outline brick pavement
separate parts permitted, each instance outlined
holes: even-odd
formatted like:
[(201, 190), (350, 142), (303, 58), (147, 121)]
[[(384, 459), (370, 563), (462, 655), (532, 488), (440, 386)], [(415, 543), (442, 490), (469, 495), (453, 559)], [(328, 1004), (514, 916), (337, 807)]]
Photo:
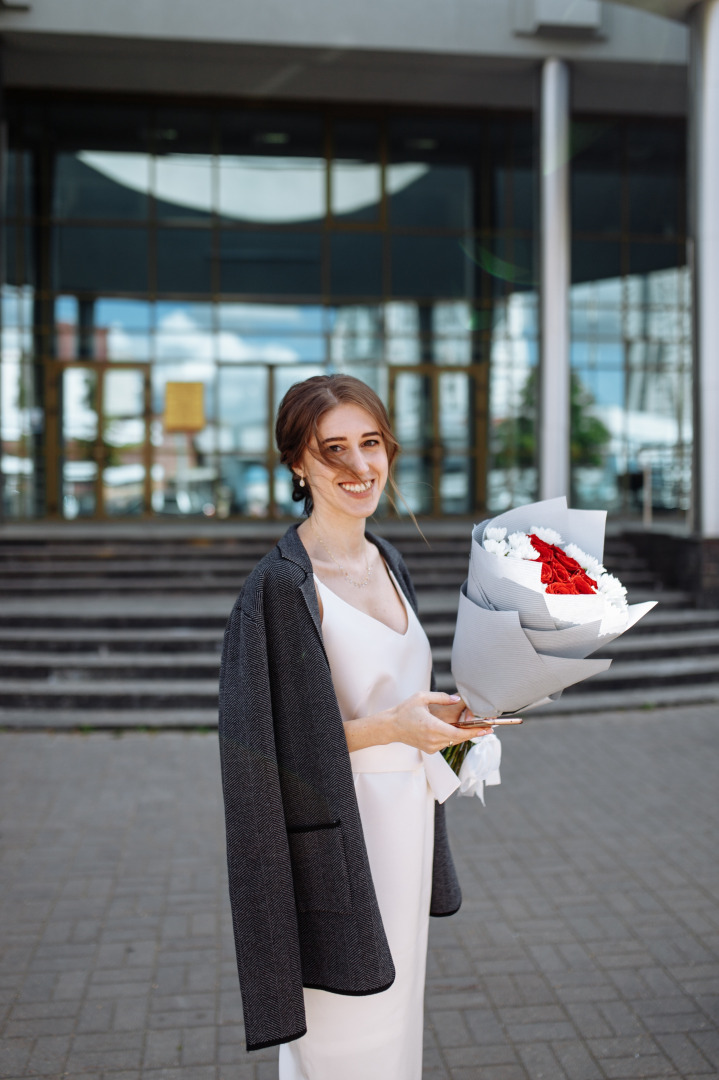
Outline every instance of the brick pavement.
[[(449, 818), (466, 901), (458, 917), (432, 921), (428, 978), (424, 1080), (606, 1080), (719, 1077), (719, 929), (716, 772), (719, 725), (715, 707), (693, 707), (677, 715), (660, 711), (539, 720), (504, 734), (503, 786), (488, 791), (485, 811), (476, 800), (452, 800)], [(215, 734), (78, 734), (6, 733), (0, 735), (2, 835), (2, 957), (0, 967), (0, 1078), (90, 1080), (276, 1080), (276, 1049), (246, 1055), (227, 906), (217, 750)]]

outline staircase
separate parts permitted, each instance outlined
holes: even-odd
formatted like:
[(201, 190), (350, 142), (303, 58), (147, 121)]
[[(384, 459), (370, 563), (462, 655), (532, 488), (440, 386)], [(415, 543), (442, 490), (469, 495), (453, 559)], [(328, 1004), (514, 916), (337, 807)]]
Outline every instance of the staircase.
[[(0, 728), (209, 728), (216, 724), (217, 680), (223, 628), (243, 578), (283, 531), (279, 526), (171, 525), (6, 527), (0, 534)], [(560, 701), (541, 711), (559, 713), (719, 700), (719, 611), (695, 610), (686, 595), (663, 590), (633, 549), (621, 539), (608, 537), (604, 561), (628, 586), (631, 601), (658, 598), (660, 607), (604, 652), (615, 660), (609, 671), (566, 692)], [(404, 553), (418, 591), (424, 625), (431, 640), (440, 689), (452, 689), (450, 659), (458, 588), (466, 575), (470, 528), (465, 524), (441, 522), (426, 526), (430, 547), (405, 523), (388, 523), (380, 530)]]

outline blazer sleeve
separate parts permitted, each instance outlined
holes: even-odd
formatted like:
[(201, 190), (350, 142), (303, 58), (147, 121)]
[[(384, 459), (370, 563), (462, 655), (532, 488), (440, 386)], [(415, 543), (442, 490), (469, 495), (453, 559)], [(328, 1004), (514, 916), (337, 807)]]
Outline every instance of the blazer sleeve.
[(225, 631), (220, 678), (219, 743), (225, 815), (230, 904), (248, 1052), (293, 1040), (305, 1035), (306, 1027), (295, 900), (275, 744), (265, 628), (262, 612), (248, 614), (238, 599)]

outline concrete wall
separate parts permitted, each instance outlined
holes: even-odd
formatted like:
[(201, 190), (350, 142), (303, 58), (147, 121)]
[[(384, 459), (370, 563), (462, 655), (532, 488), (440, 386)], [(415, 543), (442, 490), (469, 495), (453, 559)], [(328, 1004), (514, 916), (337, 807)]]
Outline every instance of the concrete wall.
[(300, 6), (287, 0), (263, 0), (262, 4), (227, 0), (82, 0), (32, 0), (29, 12), (0, 10), (5, 86), (288, 99), (528, 108), (535, 106), (539, 64), (546, 55), (561, 55), (572, 63), (573, 108), (582, 111), (684, 114), (686, 107), (687, 32), (684, 26), (615, 4), (606, 4), (599, 38), (533, 36), (514, 32), (520, 22), (512, 0), (362, 0), (304, 0)]
[[(364, 49), (461, 54), (490, 57), (542, 57), (548, 49), (546, 39), (515, 33), (516, 15), (514, 0), (377, 0), (304, 0), (300, 4), (285, 0), (202, 0), (43, 0), (30, 0), (29, 11), (4, 11), (0, 16), (0, 31), (17, 35), (54, 34), (189, 42), (246, 43), (289, 46)], [(558, 47), (566, 59), (659, 63), (684, 63), (687, 57), (687, 31), (678, 24), (623, 5), (605, 4), (602, 38), (586, 40), (562, 39)]]

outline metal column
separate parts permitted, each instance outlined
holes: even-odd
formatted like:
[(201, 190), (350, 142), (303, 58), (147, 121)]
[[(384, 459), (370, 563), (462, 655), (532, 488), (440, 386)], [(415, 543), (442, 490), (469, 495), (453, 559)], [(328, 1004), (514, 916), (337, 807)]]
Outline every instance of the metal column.
[(540, 498), (549, 498), (570, 493), (570, 383), (569, 350), (570, 223), (569, 204), (569, 141), (570, 127), (569, 70), (567, 62), (550, 57), (543, 64), (541, 82), (541, 191), (541, 340), (538, 445)]
[(691, 18), (692, 55), (690, 69), (691, 76), (690, 179), (690, 259), (693, 266), (694, 340), (694, 450), (693, 527), (701, 537), (719, 538), (719, 0), (705, 0), (693, 10)]

